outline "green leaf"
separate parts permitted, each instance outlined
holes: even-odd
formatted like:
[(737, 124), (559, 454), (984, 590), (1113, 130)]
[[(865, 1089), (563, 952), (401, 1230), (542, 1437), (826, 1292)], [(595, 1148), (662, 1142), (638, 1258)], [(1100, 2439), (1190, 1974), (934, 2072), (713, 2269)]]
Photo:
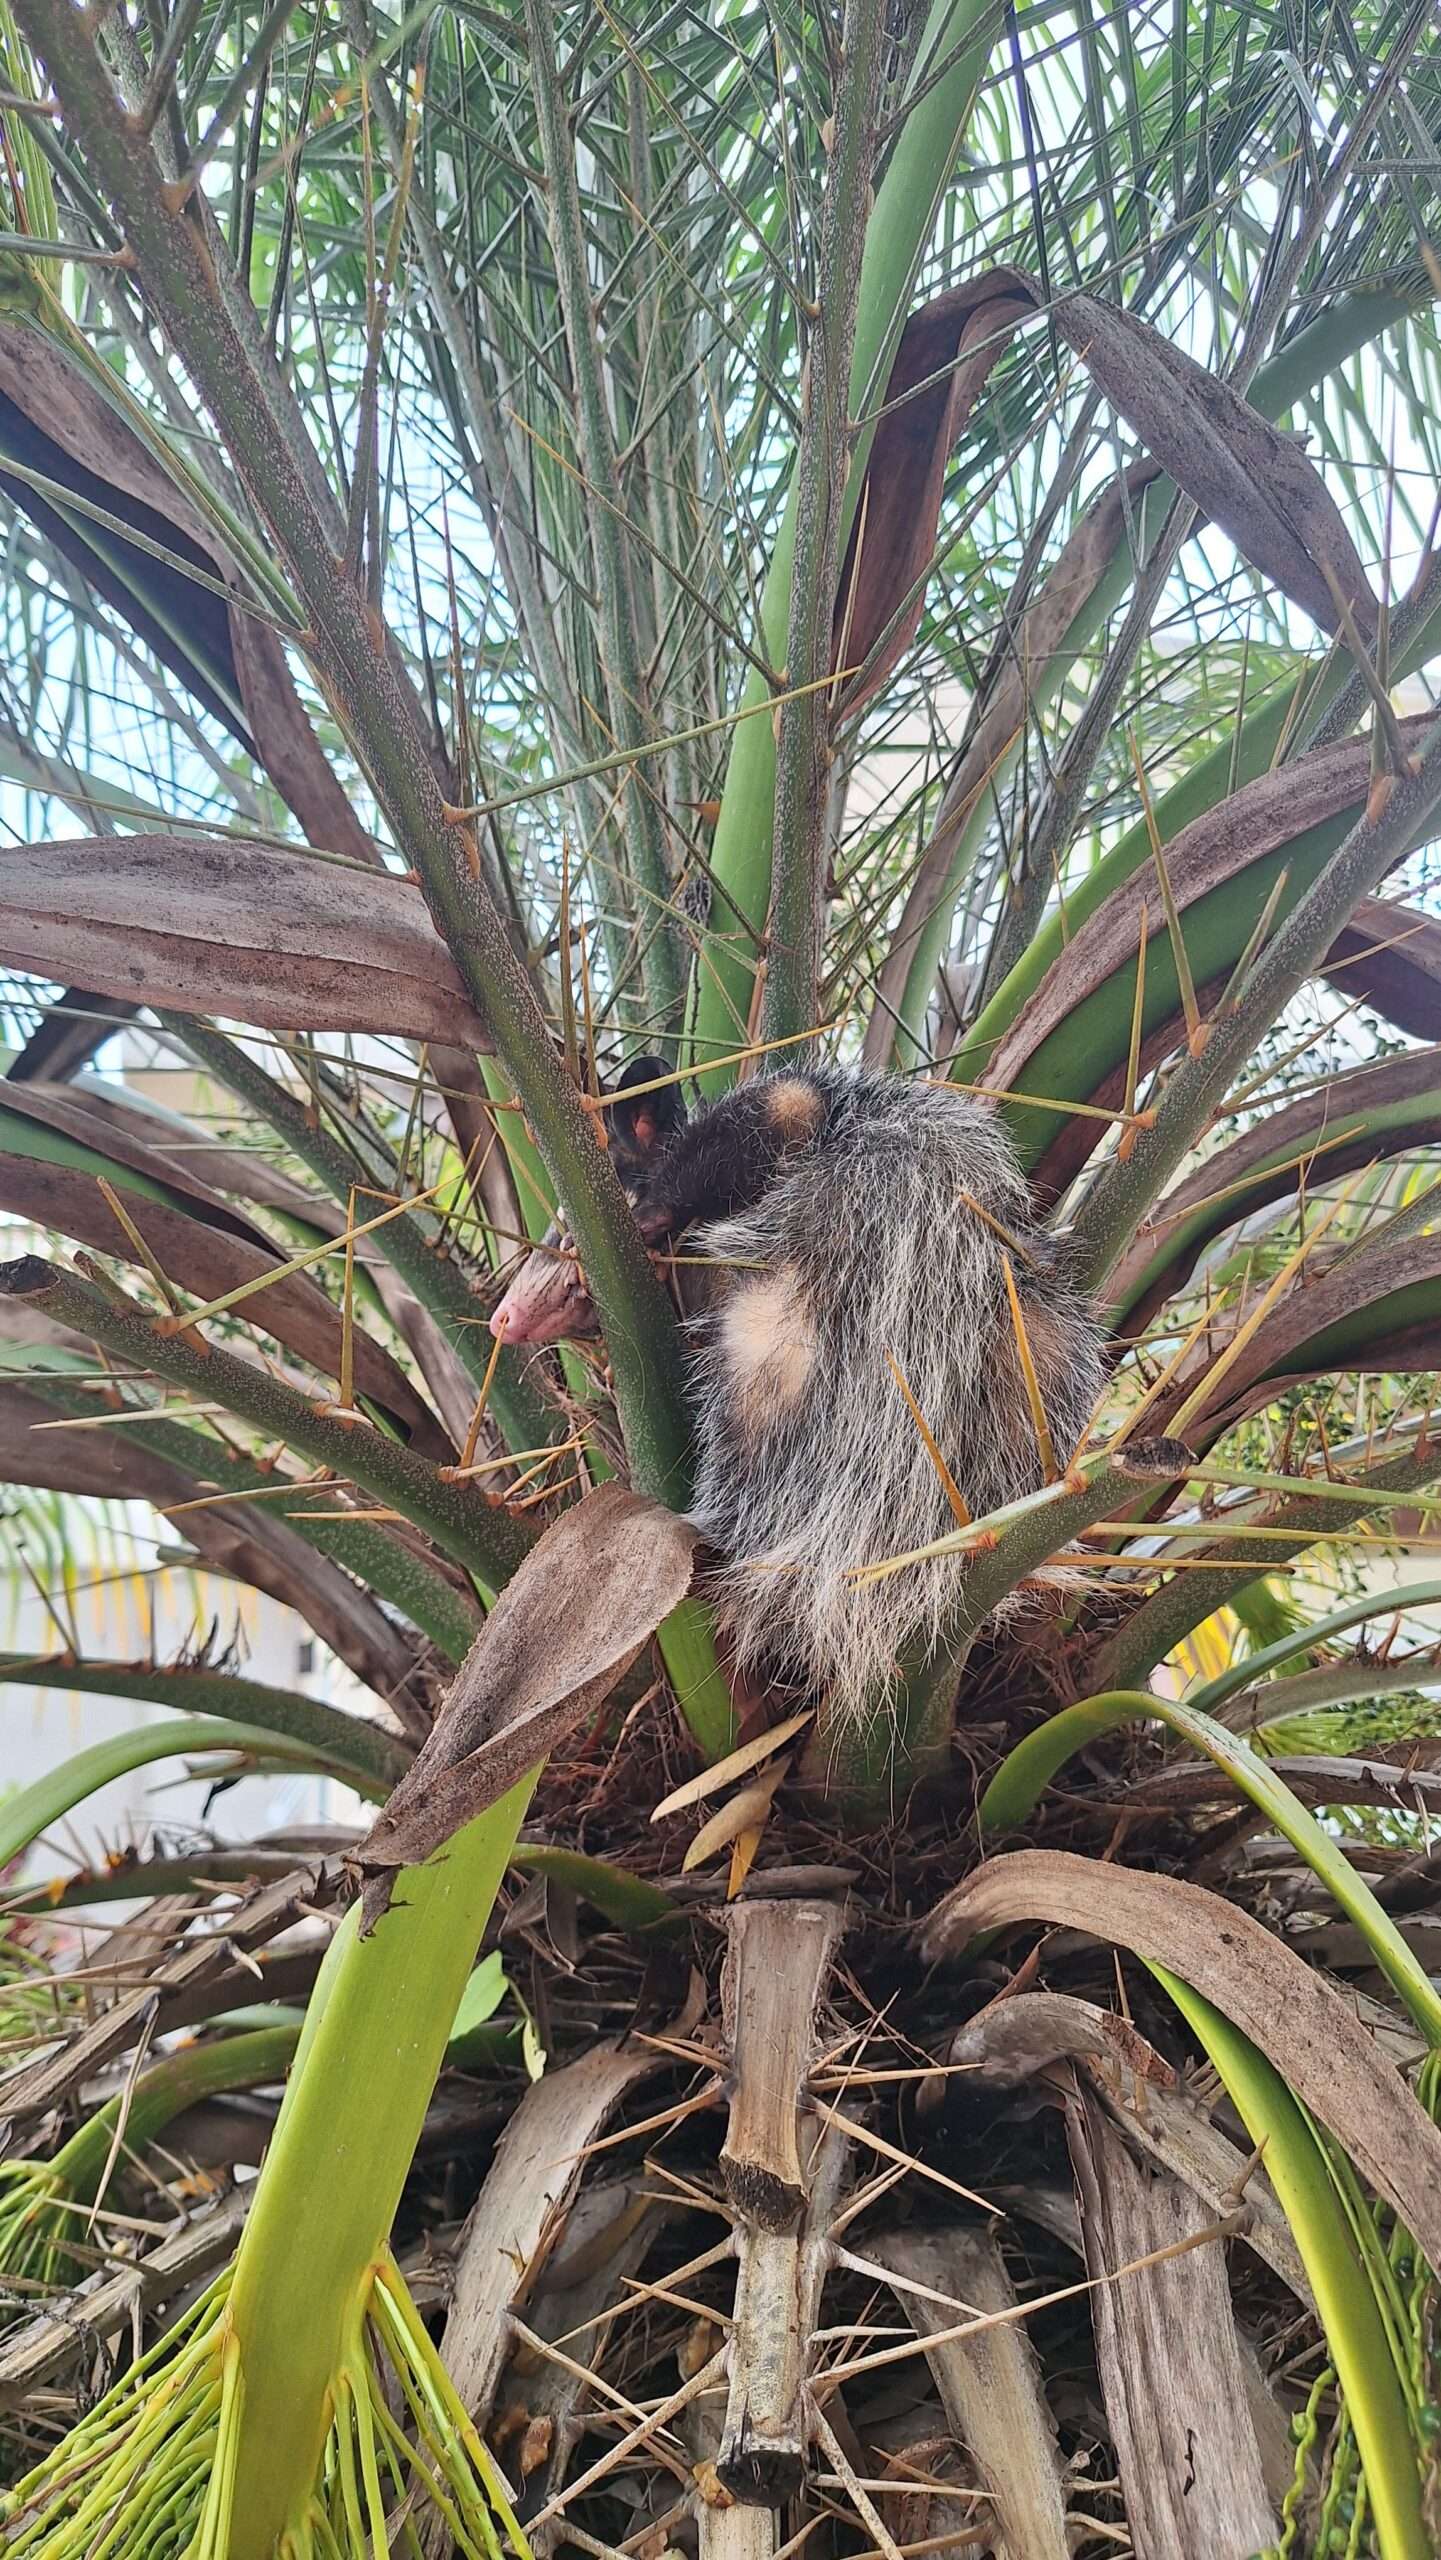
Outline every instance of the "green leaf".
[(113, 1780), (159, 1759), (181, 1756), (235, 1755), (259, 1765), (315, 1769), (320, 1763), (313, 1748), (284, 1741), (255, 1727), (229, 1725), (218, 1719), (180, 1719), (173, 1725), (140, 1728), (108, 1739), (71, 1756), (25, 1788), (0, 1801), (0, 1868), (16, 1857), (73, 1808)]
[(617, 1927), (635, 1934), (686, 1925), (683, 1915), (665, 1890), (611, 1862), (554, 1845), (522, 1841), (515, 1850), (514, 1863), (523, 1869), (546, 1875), (592, 1905)]
[(484, 2032), (511, 1990), (502, 1954), (497, 1949), (484, 1957), (471, 1973), (462, 1992), (446, 2046), (446, 2063), (463, 2068), (481, 2065), (495, 2058), (496, 2038)]
[(1152, 1964), (1152, 1973), (1189, 2022), (1227, 2089), (1255, 2145), (1264, 2148), (1265, 2166), (1306, 2267), (1365, 2469), (1381, 2560), (1427, 2560), (1433, 2546), (1424, 2521), (1419, 2465), (1405, 2395), (1398, 2381), (1387, 2329), (1364, 2261), (1339, 2209), (1334, 2182), (1309, 2119), (1270, 2063), (1222, 2013), (1169, 1969)]
[(1431, 2046), (1441, 2048), (1441, 1992), (1335, 1839), (1317, 1822), (1273, 1769), (1247, 1743), (1189, 1703), (1137, 1691), (1115, 1691), (1091, 1698), (1048, 1719), (1010, 1752), (982, 1795), (977, 1818), (981, 1831), (1013, 1828), (1026, 1821), (1047, 1784), (1074, 1754), (1101, 1735), (1131, 1721), (1160, 1721), (1212, 1760), (1291, 1843), (1362, 1934), (1375, 1959)]
[(411, 1755), (402, 1741), (379, 1726), (302, 1693), (286, 1691), (244, 1676), (196, 1666), (158, 1664), (147, 1661), (116, 1663), (0, 1655), (0, 1680), (39, 1690), (102, 1695), (160, 1705), (190, 1716), (215, 1716), (232, 1729), (243, 1726), (311, 1754), (311, 1764), (329, 1771), (363, 1793), (380, 1799), (403, 1773)]

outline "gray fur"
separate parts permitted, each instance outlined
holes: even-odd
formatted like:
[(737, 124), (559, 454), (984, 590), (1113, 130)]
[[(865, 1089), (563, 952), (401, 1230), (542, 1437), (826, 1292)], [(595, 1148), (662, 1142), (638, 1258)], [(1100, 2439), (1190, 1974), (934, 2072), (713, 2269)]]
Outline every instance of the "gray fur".
[[(858, 1587), (846, 1570), (922, 1545), (956, 1526), (943, 1488), (885, 1359), (892, 1353), (976, 1518), (1039, 1484), (1043, 1475), (1020, 1375), (1002, 1268), (1003, 1242), (958, 1197), (966, 1190), (1022, 1243), (1037, 1267), (1012, 1256), (1057, 1458), (1067, 1463), (1101, 1390), (1098, 1327), (1040, 1229), (1003, 1128), (990, 1110), (961, 1094), (859, 1070), (822, 1068), (806, 1076), (825, 1094), (831, 1117), (819, 1141), (788, 1159), (755, 1209), (701, 1229), (695, 1251), (742, 1268), (716, 1274), (711, 1305), (691, 1326), (699, 1459), (692, 1517), (722, 1558), (715, 1589), (741, 1668), (764, 1666), (823, 1696), (827, 1720), (858, 1719), (885, 1704), (904, 1648), (938, 1640), (964, 1585), (964, 1559), (940, 1557)], [(815, 1329), (815, 1357), (797, 1401), (758, 1434), (726, 1347), (727, 1312), (746, 1289), (790, 1266)]]

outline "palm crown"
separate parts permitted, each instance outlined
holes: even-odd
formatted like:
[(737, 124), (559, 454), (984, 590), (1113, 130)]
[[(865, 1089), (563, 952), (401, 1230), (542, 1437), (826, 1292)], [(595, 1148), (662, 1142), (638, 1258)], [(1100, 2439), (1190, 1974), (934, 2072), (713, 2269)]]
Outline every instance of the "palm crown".
[[(0, 1460), (16, 1521), (51, 1501), (144, 1500), (192, 1560), (295, 1608), (370, 1698), (363, 1714), (251, 1680), (230, 1656), (7, 1658), (4, 1678), (187, 1709), (138, 1747), (329, 1772), (385, 1810), (340, 1851), (222, 1840), (64, 1884), (61, 1908), (151, 1896), (153, 1985), (84, 2021), (22, 1884), (6, 1957), (29, 2055), (0, 2086), (18, 2141), (0, 2188), (0, 2261), (23, 2309), (82, 2280), (74, 2218), (196, 2098), (292, 2077), (252, 2210), (196, 2216), (146, 2278), (153, 2332), (90, 2409), (67, 2311), (0, 2341), (0, 2386), (21, 2405), (7, 2546), (23, 2555), (497, 2550), (498, 2540), (763, 2560), (814, 2535), (865, 2551), (1421, 2554), (1435, 2546), (1436, 1990), (1426, 1702), (1436, 1658), (1387, 1580), (1432, 1517), (1441, 959), (1427, 851), (1441, 773), (1434, 728), (1438, 55), (1429, 12), (906, 10), (488, 8), (102, 12), (23, 0), (1, 21), (0, 474), (11, 567), (0, 759), (18, 839), (0, 860), (12, 1059), (0, 1108), (0, 1204), (24, 1230), (0, 1300)], [(690, 1438), (679, 1327), (606, 1148), (602, 1076), (644, 1051), (694, 1097), (815, 1046), (988, 1095), (1107, 1323), (1105, 1396), (1042, 1492), (948, 1534), (968, 1560), (963, 1618), (860, 1726), (737, 1724), (684, 1525)], [(489, 1336), (488, 1311), (559, 1209), (603, 1337), (528, 1361)], [(9, 1859), (122, 1763), (112, 1753), (0, 1805)], [(328, 1920), (360, 1877), (299, 2031), (274, 1986), (310, 1990)], [(437, 2327), (427, 2243), (467, 2211)], [(899, 1378), (890, 1427), (947, 1452)], [(507, 1937), (475, 1961), (507, 1873)]]

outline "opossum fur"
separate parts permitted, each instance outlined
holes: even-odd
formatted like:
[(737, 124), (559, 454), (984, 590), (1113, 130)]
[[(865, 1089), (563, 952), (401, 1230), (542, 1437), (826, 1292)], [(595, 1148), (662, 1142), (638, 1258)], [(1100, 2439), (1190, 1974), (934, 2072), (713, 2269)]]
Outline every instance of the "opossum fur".
[(712, 1590), (739, 1669), (816, 1695), (827, 1723), (874, 1715), (895, 1687), (902, 1651), (939, 1642), (964, 1590), (965, 1558), (935, 1557), (858, 1585), (850, 1570), (926, 1544), (956, 1527), (955, 1513), (889, 1364), (898, 1366), (973, 1516), (979, 1518), (1044, 1480), (1004, 1279), (1005, 1241), (977, 1210), (987, 1211), (1015, 1242), (1010, 1258), (1056, 1458), (1066, 1464), (1097, 1401), (1103, 1374), (1098, 1327), (1035, 1212), (1003, 1128), (990, 1109), (960, 1094), (860, 1070), (823, 1067), (762, 1078), (698, 1115), (662, 1151), (641, 1193), (641, 1225), (654, 1238), (718, 1206), (736, 1211), (701, 1224), (685, 1249), (713, 1266), (707, 1307), (689, 1326), (698, 1466), (691, 1516), (718, 1557)]

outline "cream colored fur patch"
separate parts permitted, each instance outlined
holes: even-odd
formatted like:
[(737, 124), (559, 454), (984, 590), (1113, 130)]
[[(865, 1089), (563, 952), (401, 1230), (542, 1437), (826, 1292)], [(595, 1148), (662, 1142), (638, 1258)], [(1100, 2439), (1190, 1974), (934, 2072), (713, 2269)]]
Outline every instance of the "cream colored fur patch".
[(721, 1318), (720, 1335), (723, 1356), (735, 1386), (747, 1428), (758, 1433), (771, 1421), (780, 1418), (802, 1395), (814, 1362), (816, 1348), (814, 1315), (796, 1270), (788, 1265), (768, 1277), (746, 1282), (729, 1298)]
[(767, 1114), (773, 1127), (787, 1143), (800, 1144), (817, 1134), (824, 1112), (823, 1098), (814, 1087), (797, 1077), (778, 1077), (767, 1081), (764, 1089)]

